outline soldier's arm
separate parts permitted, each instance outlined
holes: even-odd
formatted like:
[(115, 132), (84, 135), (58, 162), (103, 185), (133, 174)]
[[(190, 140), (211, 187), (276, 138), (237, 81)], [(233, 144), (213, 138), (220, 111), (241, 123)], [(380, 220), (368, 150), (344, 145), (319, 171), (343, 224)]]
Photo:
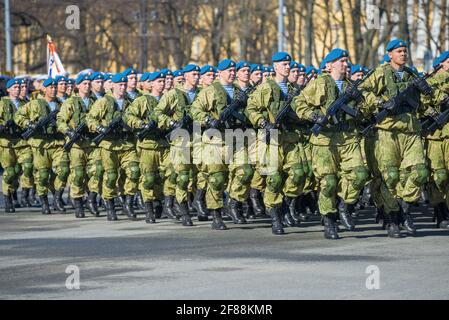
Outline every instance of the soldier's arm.
[(264, 120), (268, 122), (268, 119), (265, 119), (262, 113), (264, 110), (268, 109), (269, 105), (271, 101), (271, 89), (269, 85), (265, 83), (266, 84), (259, 85), (255, 91), (249, 96), (246, 109), (245, 114), (253, 126), (257, 128), (261, 127), (261, 124)]
[(359, 87), (359, 89), (364, 97), (364, 103), (360, 106), (362, 114), (366, 116), (376, 113), (378, 107), (384, 100), (382, 97), (384, 92), (386, 88), (386, 81), (384, 73), (382, 67), (378, 67), (369, 78), (364, 81)]
[(317, 78), (301, 91), (300, 95), (294, 98), (292, 105), (292, 108), (296, 113), (299, 118), (303, 120), (313, 121), (315, 117), (324, 114), (321, 110), (321, 107), (324, 106), (326, 95), (325, 88), (325, 84), (321, 78)]
[(174, 90), (171, 90), (163, 95), (161, 99), (158, 104), (154, 110), (154, 114), (157, 119), (159, 129), (166, 130), (170, 128), (170, 123), (172, 120), (171, 116), (168, 115), (169, 110), (171, 105), (175, 105), (177, 103), (176, 94)]
[(133, 129), (137, 129), (141, 127), (144, 122), (143, 116), (145, 108), (146, 108), (147, 101), (145, 97), (138, 97), (137, 99), (132, 102), (130, 106), (126, 109), (124, 113), (123, 120), (127, 125)]
[(101, 98), (94, 103), (86, 115), (86, 123), (88, 128), (90, 132), (95, 133), (96, 131), (97, 126), (100, 125), (101, 119), (104, 117), (104, 113), (106, 112), (105, 98)]
[(29, 112), (32, 107), (32, 104), (38, 100), (34, 100), (30, 102), (19, 108), (17, 112), (15, 113), (14, 120), (17, 125), (23, 129), (27, 127), (31, 121), (29, 116)]
[(65, 134), (69, 129), (73, 129), (75, 128), (70, 128), (69, 123), (73, 114), (73, 107), (74, 100), (72, 99), (67, 99), (62, 105), (59, 112), (57, 113), (56, 120), (57, 129), (60, 133)]
[(0, 100), (0, 124), (3, 125), (6, 123), (5, 114), (6, 116), (5, 108), (7, 107), (5, 102)]
[(208, 88), (200, 92), (192, 104), (190, 110), (191, 116), (194, 121), (200, 123), (201, 126), (204, 126), (207, 118), (210, 117), (210, 112), (214, 107), (215, 103), (213, 87)]

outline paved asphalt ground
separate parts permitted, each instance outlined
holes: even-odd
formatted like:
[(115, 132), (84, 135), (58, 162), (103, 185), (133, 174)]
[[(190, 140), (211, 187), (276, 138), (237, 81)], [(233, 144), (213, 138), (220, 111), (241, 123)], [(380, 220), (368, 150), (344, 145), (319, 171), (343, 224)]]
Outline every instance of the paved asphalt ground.
[[(373, 209), (362, 211), (356, 232), (340, 232), (342, 239), (335, 241), (325, 240), (318, 219), (305, 223), (300, 228), (286, 228), (287, 235), (272, 236), (269, 220), (260, 219), (251, 221), (246, 225), (237, 226), (228, 221), (229, 231), (211, 231), (210, 222), (195, 222), (195, 227), (183, 227), (180, 223), (164, 219), (153, 225), (145, 224), (143, 212), (139, 216), (139, 221), (132, 222), (119, 214), (119, 222), (107, 222), (104, 212), (99, 219), (89, 215), (84, 219), (74, 219), (73, 209), (67, 214), (40, 215), (39, 208), (19, 209), (13, 214), (0, 213), (0, 298), (7, 299), (243, 299), (449, 299), (449, 231), (435, 229), (430, 213), (418, 213), (415, 208), (415, 218), (419, 232), (418, 236), (399, 239), (389, 239), (381, 228), (373, 223)], [(80, 289), (66, 289), (66, 268), (71, 265), (79, 267)], [(367, 278), (377, 275), (365, 272), (378, 269), (379, 289), (367, 289)]]

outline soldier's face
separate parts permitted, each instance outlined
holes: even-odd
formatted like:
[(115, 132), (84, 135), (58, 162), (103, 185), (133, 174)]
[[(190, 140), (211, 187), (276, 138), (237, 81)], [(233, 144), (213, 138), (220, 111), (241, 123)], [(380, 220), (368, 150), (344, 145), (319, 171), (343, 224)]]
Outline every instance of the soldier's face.
[(173, 76), (166, 76), (165, 81), (165, 89), (169, 90), (172, 89), (174, 81)]
[(100, 79), (95, 79), (97, 80), (92, 81), (91, 85), (92, 87), (92, 91), (97, 92), (101, 92), (103, 89), (104, 85), (104, 81)]
[(241, 68), (237, 73), (237, 79), (243, 82), (248, 82), (250, 78), (250, 71), (249, 67), (243, 67), (245, 68)]
[(183, 84), (185, 80), (184, 77), (185, 76), (179, 76), (175, 78), (174, 77), (174, 82), (177, 84)]
[(26, 97), (26, 96), (28, 92), (28, 84), (26, 83), (22, 83), (20, 87), (20, 97)]
[(143, 90), (150, 91), (151, 91), (152, 86), (152, 82), (150, 81), (145, 81), (141, 82)]
[(10, 87), (7, 91), (11, 98), (16, 99), (19, 97), (20, 91), (20, 85), (18, 84), (14, 84), (14, 85)]
[(252, 73), (250, 78), (253, 83), (257, 83), (261, 82), (262, 78), (262, 72), (258, 70)]
[(67, 88), (67, 83), (64, 81), (60, 81), (59, 83), (58, 81), (57, 89), (58, 93), (65, 93)]
[(264, 72), (266, 73), (263, 73), (262, 77), (262, 81), (263, 83), (266, 82), (270, 74), (269, 72)]
[(110, 80), (108, 80), (104, 82), (104, 88), (105, 90), (109, 90), (112, 89), (112, 81)]
[(114, 94), (120, 97), (123, 97), (125, 94), (127, 87), (127, 83), (125, 82), (122, 82), (118, 83), (113, 83), (113, 88)]
[(236, 71), (234, 67), (232, 67), (225, 70), (221, 71), (220, 72), (220, 80), (227, 84), (231, 84), (234, 82), (236, 75)]
[(295, 68), (293, 69), (291, 69), (289, 75), (288, 79), (290, 83), (296, 83), (298, 79), (299, 75), (299, 69)]
[(363, 72), (357, 72), (351, 76), (351, 80), (355, 81), (363, 78)]
[(208, 72), (201, 76), (201, 80), (203, 85), (208, 86), (212, 84), (212, 83), (215, 79), (215, 73), (213, 72)]
[(57, 91), (57, 86), (55, 85), (50, 85), (43, 90), (45, 90), (45, 94), (46, 98), (50, 99), (54, 99), (56, 97)]
[(73, 91), (73, 87), (75, 87), (71, 84), (67, 84), (66, 94), (70, 96), (71, 95)]
[(449, 69), (449, 59), (447, 59), (441, 63), (442, 68), (441, 69), (445, 71), (448, 71)]
[(164, 90), (165, 88), (165, 79), (163, 78), (158, 78), (152, 82), (152, 90), (156, 92), (156, 93), (160, 95)]
[(348, 65), (348, 59), (347, 57), (343, 57), (331, 63), (330, 62), (331, 72), (331, 73), (335, 73), (338, 75), (342, 76), (346, 74)]
[(287, 77), (289, 76), (290, 68), (290, 62), (288, 61), (280, 61), (282, 62), (278, 62), (274, 63), (274, 68), (275, 74), (278, 74), (283, 77)]
[(136, 74), (132, 74), (127, 77), (128, 79), (128, 85), (127, 85), (129, 89), (133, 90), (136, 89), (137, 85), (137, 76)]
[(302, 84), (303, 86), (305, 82), (306, 76), (304, 72), (300, 72), (299, 74), (298, 72), (298, 77), (297, 84), (302, 86)]
[(200, 77), (200, 75), (199, 71), (192, 71), (184, 74), (185, 79), (186, 83), (187, 84), (191, 86), (195, 86), (196, 87), (198, 85)]
[(408, 55), (407, 48), (405, 47), (400, 47), (389, 52), (389, 56), (391, 60), (391, 62), (400, 66), (405, 65), (407, 61)]
[(91, 85), (91, 81), (87, 80), (83, 80), (78, 86), (77, 84), (78, 91), (84, 95), (88, 95), (90, 93)]

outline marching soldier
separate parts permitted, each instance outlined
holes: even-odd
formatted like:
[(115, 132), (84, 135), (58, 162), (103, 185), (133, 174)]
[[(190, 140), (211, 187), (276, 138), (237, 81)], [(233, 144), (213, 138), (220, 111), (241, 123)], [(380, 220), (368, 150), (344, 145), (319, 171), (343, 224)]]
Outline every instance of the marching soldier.
[[(426, 165), (423, 143), (419, 132), (421, 128), (415, 112), (421, 110), (420, 101), (421, 92), (427, 95), (431, 93), (431, 89), (425, 80), (419, 79), (406, 68), (407, 56), (407, 45), (405, 41), (398, 39), (394, 39), (387, 46), (388, 55), (391, 61), (377, 67), (373, 74), (363, 83), (362, 88), (368, 93), (367, 101), (374, 112), (386, 110), (388, 115), (381, 123), (376, 124), (374, 156), (381, 178), (377, 179), (378, 187), (382, 200), (382, 208), (384, 212), (389, 236), (396, 238), (401, 237), (399, 223), (403, 226), (409, 234), (414, 235), (416, 231), (410, 211), (410, 206), (419, 199), (422, 187), (429, 177), (429, 171)], [(414, 85), (406, 101), (399, 101), (398, 94), (413, 82)]]
[(61, 104), (68, 98), (67, 92), (66, 94), (67, 86), (67, 78), (64, 76), (56, 76), (55, 79), (57, 83), (57, 99), (60, 105)]
[(71, 177), (71, 181), (70, 196), (74, 203), (76, 218), (84, 218), (83, 201), (84, 196), (89, 190), (89, 195), (87, 201), (87, 206), (92, 213), (98, 217), (99, 213), (96, 202), (96, 195), (100, 192), (99, 185), (103, 171), (99, 150), (93, 143), (85, 139), (87, 132), (87, 127), (81, 131), (77, 132), (77, 130), (85, 121), (86, 114), (95, 101), (91, 94), (90, 87), (92, 77), (88, 74), (80, 74), (76, 80), (76, 85), (78, 90), (78, 94), (72, 96), (63, 103), (57, 117), (57, 125), (58, 131), (66, 136), (66, 141), (73, 140), (78, 133), (80, 137), (69, 150)]
[(127, 68), (122, 74), (127, 77), (128, 83), (127, 81), (127, 85), (126, 100), (127, 98), (129, 104), (131, 104), (136, 98), (140, 96), (140, 94), (137, 89), (138, 78), (137, 77), (137, 72), (136, 70), (132, 68)]
[(143, 84), (144, 94), (133, 102), (125, 111), (125, 118), (126, 124), (135, 130), (149, 130), (148, 134), (142, 139), (137, 141), (137, 146), (140, 151), (140, 170), (141, 174), (139, 186), (145, 204), (146, 218), (146, 223), (156, 223), (156, 217), (154, 207), (154, 201), (163, 199), (163, 185), (168, 158), (169, 145), (157, 127), (157, 119), (154, 115), (154, 110), (161, 98), (165, 85), (165, 76), (163, 72), (145, 73), (141, 79)]
[(112, 87), (113, 85), (112, 80), (113, 74), (106, 73), (104, 79), (104, 84), (103, 89), (104, 87), (104, 92), (105, 94), (109, 94), (112, 93)]
[(200, 77), (201, 75), (200, 82), (201, 88), (204, 89), (208, 87), (212, 84), (215, 79), (215, 69), (214, 67), (209, 65), (206, 65), (202, 67), (200, 71)]
[(166, 68), (160, 71), (165, 75), (165, 86), (164, 93), (169, 91), (173, 89), (174, 87), (174, 80), (173, 73), (170, 69)]
[(66, 95), (69, 97), (73, 94), (75, 93), (74, 86), (75, 88), (75, 80), (71, 78), (67, 78), (66, 91)]
[(263, 67), (259, 64), (251, 64), (250, 67), (250, 83), (251, 85), (260, 84), (262, 81), (262, 73)]
[[(166, 171), (166, 178), (164, 184), (164, 208), (167, 214), (173, 217), (173, 210), (176, 215), (181, 217), (182, 224), (185, 226), (192, 226), (193, 224), (189, 213), (188, 204), (188, 189), (191, 178), (191, 171), (193, 167), (190, 161), (190, 141), (185, 141), (185, 137), (178, 137), (170, 141), (170, 165)], [(199, 91), (198, 87), (200, 75), (200, 69), (197, 65), (189, 64), (183, 70), (185, 82), (182, 88), (176, 88), (165, 92), (154, 111), (154, 113), (157, 118), (158, 126), (161, 130), (168, 131), (175, 128), (180, 124), (189, 125), (190, 107), (197, 95)], [(167, 86), (167, 77), (165, 83)]]
[[(310, 141), (312, 148), (312, 163), (314, 175), (319, 185), (319, 211), (323, 216), (325, 227), (325, 237), (329, 239), (338, 239), (336, 220), (338, 212), (341, 220), (346, 229), (353, 230), (355, 226), (351, 218), (351, 213), (360, 193), (369, 176), (368, 170), (364, 165), (357, 136), (355, 119), (341, 111), (337, 115), (340, 123), (329, 126), (323, 127), (318, 135), (312, 134)], [(299, 118), (315, 123), (320, 123), (322, 119), (327, 113), (327, 109), (337, 98), (340, 94), (347, 92), (359, 105), (360, 112), (365, 111), (360, 105), (363, 101), (363, 95), (354, 87), (350, 86), (345, 78), (348, 60), (348, 52), (337, 48), (331, 51), (324, 59), (328, 72), (323, 73), (314, 81), (309, 84), (294, 101), (294, 108)]]
[[(104, 135), (103, 140), (97, 145), (101, 148), (100, 153), (104, 171), (102, 191), (102, 196), (105, 201), (107, 212), (107, 217), (109, 221), (114, 221), (118, 219), (115, 210), (114, 198), (118, 196), (118, 191), (123, 191), (126, 197), (123, 210), (131, 220), (136, 220), (136, 215), (133, 209), (134, 196), (136, 192), (140, 176), (139, 161), (135, 147), (135, 140), (129, 128), (123, 124), (123, 116), (125, 111), (129, 105), (129, 101), (126, 97), (126, 91), (128, 78), (125, 74), (118, 73), (112, 78), (113, 86), (113, 90), (111, 95), (106, 95), (95, 102), (86, 115), (86, 122), (90, 132)], [(120, 174), (124, 179), (124, 185), (118, 184)], [(117, 124), (111, 129), (111, 124)]]
[(174, 81), (175, 86), (182, 86), (184, 83), (184, 76), (182, 70), (177, 70), (173, 73)]
[(93, 99), (93, 101), (100, 99), (104, 96), (105, 92), (104, 85), (105, 76), (100, 72), (95, 72), (90, 76), (91, 86), (90, 84), (91, 92), (91, 99)]
[(20, 128), (33, 130), (33, 133), (29, 139), (28, 142), (32, 149), (35, 172), (35, 179), (38, 195), (42, 201), (42, 214), (51, 214), (48, 202), (48, 190), (54, 192), (54, 199), (53, 206), (54, 210), (61, 212), (66, 212), (62, 200), (62, 194), (70, 172), (68, 155), (63, 149), (64, 140), (63, 136), (56, 131), (54, 118), (46, 128), (37, 127), (38, 121), (49, 117), (51, 112), (55, 112), (60, 109), (60, 104), (56, 96), (57, 90), (57, 81), (51, 77), (43, 82), (44, 92), (44, 98), (39, 98), (31, 101), (19, 109), (15, 116), (15, 121)]

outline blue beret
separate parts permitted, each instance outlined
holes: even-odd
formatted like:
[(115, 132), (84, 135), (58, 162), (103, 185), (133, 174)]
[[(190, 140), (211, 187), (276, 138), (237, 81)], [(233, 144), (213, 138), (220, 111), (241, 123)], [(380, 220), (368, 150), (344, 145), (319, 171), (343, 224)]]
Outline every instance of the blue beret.
[(198, 66), (194, 64), (188, 64), (188, 65), (184, 67), (183, 72), (184, 74), (189, 72), (196, 71), (200, 72), (200, 70), (199, 66)]
[(407, 47), (407, 43), (404, 41), (400, 39), (394, 39), (387, 44), (386, 51), (389, 52), (395, 49), (402, 47)]
[(305, 72), (306, 71), (306, 67), (302, 64), (298, 63), (298, 68), (300, 72)]
[(164, 76), (173, 76), (173, 74), (171, 70), (167, 68), (164, 69), (160, 71), (166, 75)]
[(298, 69), (299, 67), (299, 63), (295, 61), (291, 61), (290, 64), (290, 69)]
[(263, 66), (262, 69), (263, 73), (269, 73), (270, 72), (270, 68), (267, 66)]
[(316, 73), (317, 71), (315, 67), (313, 66), (310, 66), (306, 67), (306, 71), (305, 69), (306, 75), (312, 74), (310, 73), (314, 72)]
[(100, 72), (95, 72), (91, 75), (90, 80), (94, 81), (92, 80), (104, 80), (105, 78), (105, 76)]
[(200, 71), (200, 75), (204, 75), (206, 73), (211, 72), (215, 72), (215, 67), (208, 65), (206, 65), (202, 67)]
[(140, 82), (144, 82), (148, 80), (149, 73), (148, 72), (144, 72), (141, 76), (140, 78)]
[(433, 61), (433, 66), (434, 70), (436, 68), (443, 62), (447, 59), (449, 58), (449, 51), (446, 51), (442, 53)]
[(386, 62), (387, 62), (387, 63), (391, 61), (390, 57), (389, 56), (387, 52), (383, 57), (381, 61), (380, 60), (380, 64), (382, 64)]
[(21, 84), (21, 80), (19, 79), (13, 78), (9, 80), (6, 84), (6, 88), (8, 89), (14, 85), (17, 84), (21, 85), (19, 84)]
[(91, 76), (90, 78), (89, 74), (85, 73), (86, 74), (80, 74), (77, 78), (75, 83), (78, 85), (84, 81), (87, 80), (91, 80)]
[(360, 72), (364, 72), (364, 68), (362, 66), (358, 65), (353, 65), (351, 68), (351, 74), (359, 73)]
[(106, 73), (105, 76), (104, 80), (106, 81), (111, 80), (112, 80), (113, 74), (109, 73)]
[(128, 82), (127, 76), (121, 73), (116, 73), (118, 74), (113, 75), (112, 80), (113, 83), (117, 83)]
[(70, 84), (75, 84), (75, 79), (69, 78), (67, 78), (67, 83)]
[(237, 71), (243, 68), (247, 67), (249, 68), (250, 66), (248, 62), (244, 61), (241, 61), (237, 63), (236, 66), (236, 71)]
[(324, 58), (323, 62), (325, 63), (332, 62), (344, 57), (349, 57), (349, 55), (348, 51), (339, 48), (335, 48)]
[(256, 71), (262, 71), (263, 69), (263, 67), (259, 64), (251, 64), (250, 67), (250, 73), (252, 73)]
[(122, 74), (122, 75), (127, 76), (135, 74), (137, 75), (137, 71), (133, 68), (129, 68), (125, 70)]
[(218, 65), (218, 69), (219, 71), (223, 71), (236, 66), (235, 62), (233, 60), (227, 59), (223, 59), (225, 60), (221, 60)]
[(319, 70), (324, 70), (326, 66), (326, 61), (327, 60), (323, 59), (319, 66)]
[(61, 76), (56, 76), (55, 79), (58, 84), (60, 81), (62, 81), (66, 82), (67, 80), (68, 79), (64, 76), (63, 76), (59, 75)]
[(163, 72), (159, 71), (159, 72), (148, 73), (148, 77), (147, 80), (152, 81), (156, 80), (157, 79), (162, 78), (162, 79), (166, 77), (166, 76)]
[(278, 62), (286, 61), (290, 61), (292, 60), (291, 56), (288, 53), (284, 52), (278, 52), (272, 56), (272, 61), (273, 63)]
[(173, 76), (176, 77), (183, 76), (183, 71), (181, 70), (177, 70), (173, 72)]
[(266, 67), (268, 68), (268, 72), (272, 73), (275, 72), (274, 67), (270, 66)]
[(57, 85), (57, 83), (56, 79), (52, 78), (50, 78), (46, 79), (43, 83), (43, 86), (46, 87), (50, 86), (51, 85)]

